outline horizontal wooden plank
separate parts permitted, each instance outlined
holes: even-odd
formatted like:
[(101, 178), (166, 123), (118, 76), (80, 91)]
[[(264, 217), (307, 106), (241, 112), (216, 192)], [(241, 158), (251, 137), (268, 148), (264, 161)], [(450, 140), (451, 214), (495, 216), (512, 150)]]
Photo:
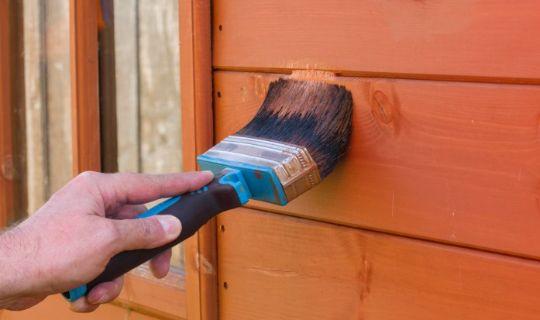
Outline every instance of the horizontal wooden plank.
[(24, 311), (4, 311), (0, 310), (0, 320), (49, 320), (53, 319), (72, 320), (86, 320), (90, 319), (111, 320), (125, 319), (134, 320), (144, 320), (163, 319), (167, 320), (172, 319), (167, 317), (152, 316), (136, 312), (129, 308), (111, 304), (106, 304), (101, 306), (95, 311), (91, 313), (76, 313), (70, 310), (67, 302), (59, 295), (49, 296), (45, 301), (33, 307)]
[(125, 319), (128, 317), (129, 311), (118, 306), (107, 304), (100, 306), (95, 312), (88, 314), (75, 313), (69, 309), (69, 304), (65, 301), (61, 295), (54, 295), (49, 297), (38, 305), (24, 311), (19, 311), (15, 312), (11, 311), (0, 311), (0, 320), (49, 320), (53, 319), (72, 320), (87, 320), (91, 319), (110, 320)]
[[(354, 103), (353, 135), (349, 153), (341, 165), (322, 184), (283, 207), (264, 205), (265, 209), (348, 225), (397, 233), (538, 258), (540, 254), (540, 141), (540, 86), (518, 85), (505, 85), (338, 77), (334, 80), (352, 91)], [(216, 140), (220, 140), (243, 126), (255, 113), (264, 97), (269, 82), (278, 75), (232, 72), (214, 72)]]
[(123, 290), (119, 298), (112, 303), (103, 305), (94, 312), (90, 314), (75, 313), (69, 310), (69, 305), (61, 295), (52, 295), (36, 306), (22, 312), (0, 311), (0, 320), (13, 320), (24, 319), (39, 320), (62, 319), (68, 320), (101, 319), (153, 319), (176, 320), (186, 319), (186, 300), (182, 277), (177, 274), (171, 273), (163, 280), (156, 280), (147, 278), (141, 274), (142, 270), (138, 270), (137, 274), (131, 273), (125, 277)]
[(184, 276), (173, 271), (168, 274), (166, 278), (157, 281), (151, 274), (149, 270), (145, 265), (134, 270), (125, 277), (123, 290), (118, 298), (114, 303), (138, 312), (165, 319), (187, 319), (186, 300), (186, 292), (184, 286)]
[(127, 320), (157, 320), (160, 318), (157, 318), (142, 314), (133, 312), (131, 312), (128, 317)]
[(536, 319), (540, 310), (540, 264), (509, 257), (370, 232), (245, 209), (239, 209), (219, 216), (218, 223), (223, 226), (219, 234), (220, 319), (322, 319), (407, 319), (411, 320), (426, 319)]
[(520, 81), (518, 79), (535, 79), (540, 82), (540, 38), (528, 36), (529, 32), (540, 28), (540, 2), (533, 0), (526, 0), (509, 4), (506, 0), (382, 1), (375, 0), (363, 1), (348, 0), (336, 2), (322, 0), (286, 1), (265, 0), (261, 1), (239, 0), (214, 0), (214, 30), (213, 34), (214, 64), (217, 68), (271, 69), (318, 69), (345, 72), (391, 74), (406, 77), (480, 78), (490, 78), (495, 81)]

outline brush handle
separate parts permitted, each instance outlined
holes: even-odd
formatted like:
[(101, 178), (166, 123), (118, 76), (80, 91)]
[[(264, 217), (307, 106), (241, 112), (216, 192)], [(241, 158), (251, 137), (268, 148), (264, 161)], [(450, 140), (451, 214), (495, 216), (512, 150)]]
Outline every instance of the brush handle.
[(182, 230), (178, 238), (168, 244), (152, 249), (141, 249), (122, 252), (111, 258), (104, 271), (92, 281), (87, 284), (62, 294), (70, 301), (74, 301), (90, 292), (92, 288), (101, 283), (111, 281), (147, 261), (191, 236), (210, 219), (221, 212), (238, 207), (247, 202), (250, 195), (242, 175), (239, 170), (229, 170), (222, 176), (216, 177), (210, 184), (196, 191), (174, 197), (141, 214), (137, 218), (145, 218), (156, 215), (172, 215), (178, 218), (182, 224)]

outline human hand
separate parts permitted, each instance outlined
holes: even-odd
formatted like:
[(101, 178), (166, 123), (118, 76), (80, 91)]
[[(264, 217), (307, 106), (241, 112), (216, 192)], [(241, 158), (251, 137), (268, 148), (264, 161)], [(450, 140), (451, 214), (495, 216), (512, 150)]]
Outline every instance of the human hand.
[[(86, 172), (76, 177), (51, 197), (47, 203), (22, 223), (0, 235), (0, 309), (22, 310), (37, 304), (48, 295), (63, 292), (89, 282), (103, 271), (110, 258), (122, 251), (159, 247), (177, 238), (181, 231), (181, 222), (171, 215), (155, 216), (143, 219), (130, 219), (147, 209), (142, 204), (158, 199), (196, 190), (209, 183), (214, 176), (209, 172), (201, 172), (155, 175), (123, 173), (109, 174)], [(71, 308), (78, 312), (89, 312), (95, 310), (99, 305), (113, 300), (119, 295), (122, 287), (122, 277), (112, 281), (97, 285), (87, 295), (72, 303)], [(171, 254), (170, 249), (150, 260), (150, 267), (155, 277), (162, 278), (168, 273)]]

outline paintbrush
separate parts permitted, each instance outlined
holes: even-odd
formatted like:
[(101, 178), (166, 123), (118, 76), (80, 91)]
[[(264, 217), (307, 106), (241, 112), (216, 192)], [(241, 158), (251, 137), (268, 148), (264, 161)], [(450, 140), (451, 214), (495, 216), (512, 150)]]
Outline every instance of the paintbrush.
[(174, 241), (159, 248), (127, 251), (114, 256), (100, 275), (89, 283), (63, 294), (72, 302), (83, 296), (99, 283), (111, 281), (191, 236), (210, 219), (221, 212), (244, 205), (251, 199), (284, 205), (315, 186), (331, 172), (346, 151), (351, 131), (352, 99), (351, 93), (343, 87), (319, 81), (303, 81), (287, 79), (280, 79), (271, 83), (264, 101), (254, 118), (243, 128), (235, 134), (228, 137), (198, 157), (199, 167), (203, 170), (211, 170), (216, 174), (215, 179), (208, 185), (199, 190), (171, 198), (152, 208), (138, 217), (143, 218), (159, 214), (175, 215), (182, 223), (181, 235)]

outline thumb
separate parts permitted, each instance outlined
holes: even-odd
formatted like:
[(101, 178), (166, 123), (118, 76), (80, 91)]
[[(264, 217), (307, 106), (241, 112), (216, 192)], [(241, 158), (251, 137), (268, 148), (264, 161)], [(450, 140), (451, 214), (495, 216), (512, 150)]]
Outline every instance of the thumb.
[(141, 219), (135, 219), (113, 220), (118, 234), (118, 239), (116, 245), (117, 252), (139, 249), (150, 249), (164, 245), (176, 239), (180, 234), (182, 227), (179, 219), (171, 215), (159, 215)]

